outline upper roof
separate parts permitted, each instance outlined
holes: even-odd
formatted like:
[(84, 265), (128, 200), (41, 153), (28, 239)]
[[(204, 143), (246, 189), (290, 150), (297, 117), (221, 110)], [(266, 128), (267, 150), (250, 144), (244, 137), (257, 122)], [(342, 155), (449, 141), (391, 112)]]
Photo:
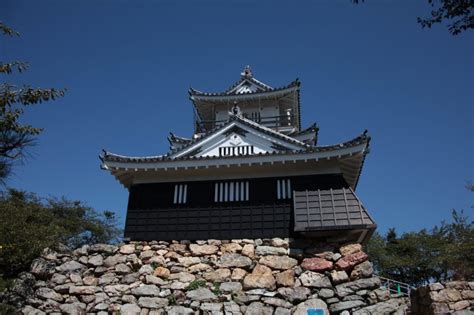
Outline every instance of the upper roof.
[(189, 89), (189, 93), (191, 98), (192, 99), (211, 96), (228, 96), (232, 97), (239, 96), (243, 96), (251, 94), (262, 94), (274, 92), (287, 90), (288, 89), (300, 87), (300, 83), (298, 79), (296, 79), (287, 85), (282, 87), (274, 88), (269, 85), (262, 82), (253, 77), (253, 74), (250, 66), (248, 64), (244, 69), (241, 75), (240, 79), (235, 82), (228, 88), (222, 92), (202, 92), (192, 88)]

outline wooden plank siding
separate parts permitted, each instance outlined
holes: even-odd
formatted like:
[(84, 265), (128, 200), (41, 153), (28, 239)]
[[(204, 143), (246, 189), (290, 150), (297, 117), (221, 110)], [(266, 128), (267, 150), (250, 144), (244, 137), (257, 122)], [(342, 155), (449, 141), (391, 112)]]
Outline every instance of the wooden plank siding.
[[(249, 181), (249, 201), (214, 202), (214, 189), (216, 181), (194, 181), (174, 183), (157, 183), (132, 185), (130, 191), (125, 230), (125, 237), (132, 240), (196, 240), (213, 238), (217, 239), (290, 237), (294, 235), (294, 224), (293, 201), (289, 199), (277, 200), (277, 179), (290, 178), (293, 190), (322, 189), (332, 188), (337, 189), (348, 186), (340, 174), (328, 175), (248, 179), (238, 179), (234, 181)], [(173, 204), (174, 185), (187, 183), (187, 202), (183, 204)]]
[(374, 222), (356, 196), (352, 189), (343, 187), (342, 189), (316, 190), (294, 191), (293, 201), (294, 203), (294, 215), (295, 231), (305, 231), (344, 228), (365, 228), (375, 226)]

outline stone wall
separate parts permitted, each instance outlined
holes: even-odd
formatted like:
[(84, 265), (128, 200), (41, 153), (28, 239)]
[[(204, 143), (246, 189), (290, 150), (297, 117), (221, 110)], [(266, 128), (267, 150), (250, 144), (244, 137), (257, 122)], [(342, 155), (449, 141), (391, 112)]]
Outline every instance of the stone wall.
[(61, 313), (66, 314), (150, 314), (290, 314), (307, 315), (307, 308), (318, 308), (332, 314), (405, 314), (407, 300), (403, 298), (391, 298), (385, 289), (380, 288), (380, 280), (373, 276), (372, 265), (359, 244), (349, 244), (338, 248), (328, 245), (321, 247), (302, 240), (275, 239), (269, 239), (220, 241), (216, 240), (189, 242), (134, 242), (117, 246), (101, 244), (83, 247), (70, 252), (56, 252), (46, 249), (40, 257), (33, 262), (29, 273), (23, 273), (3, 299), (20, 307), (23, 314)]
[[(426, 286), (420, 287), (411, 292), (411, 306), (413, 314), (425, 314), (429, 315), (434, 314), (448, 314), (452, 313), (463, 314), (474, 314), (474, 286), (474, 282), (458, 281), (454, 281), (443, 284), (439, 283), (434, 283)], [(469, 310), (473, 312), (465, 312), (465, 310)]]

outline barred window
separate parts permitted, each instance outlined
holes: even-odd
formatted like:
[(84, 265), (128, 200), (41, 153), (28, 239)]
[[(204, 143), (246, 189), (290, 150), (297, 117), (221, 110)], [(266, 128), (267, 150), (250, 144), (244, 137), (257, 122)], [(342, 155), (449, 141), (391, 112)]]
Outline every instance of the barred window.
[(280, 179), (278, 180), (277, 181), (277, 199), (281, 200), (282, 199), (290, 199), (292, 198), (291, 181), (290, 179)]
[(175, 187), (174, 192), (174, 196), (173, 203), (176, 204), (185, 204), (187, 201), (187, 184), (176, 184)]
[(214, 198), (214, 202), (228, 202), (245, 201), (249, 200), (249, 181), (233, 181), (231, 182), (216, 182), (215, 185)]

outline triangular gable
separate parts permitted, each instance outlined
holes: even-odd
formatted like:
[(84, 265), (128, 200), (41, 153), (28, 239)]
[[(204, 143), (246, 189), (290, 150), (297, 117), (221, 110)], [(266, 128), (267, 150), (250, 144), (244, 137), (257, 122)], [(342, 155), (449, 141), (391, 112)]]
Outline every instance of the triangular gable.
[(170, 154), (170, 158), (195, 157), (213, 157), (220, 156), (224, 157), (260, 154), (287, 151), (299, 151), (307, 149), (309, 145), (259, 125), (244, 118), (233, 116), (235, 118), (230, 120), (227, 124), (208, 134), (191, 145), (187, 146), (176, 152)]
[(264, 84), (252, 78), (242, 78), (224, 93), (229, 94), (244, 94), (267, 91), (272, 89), (271, 87)]

